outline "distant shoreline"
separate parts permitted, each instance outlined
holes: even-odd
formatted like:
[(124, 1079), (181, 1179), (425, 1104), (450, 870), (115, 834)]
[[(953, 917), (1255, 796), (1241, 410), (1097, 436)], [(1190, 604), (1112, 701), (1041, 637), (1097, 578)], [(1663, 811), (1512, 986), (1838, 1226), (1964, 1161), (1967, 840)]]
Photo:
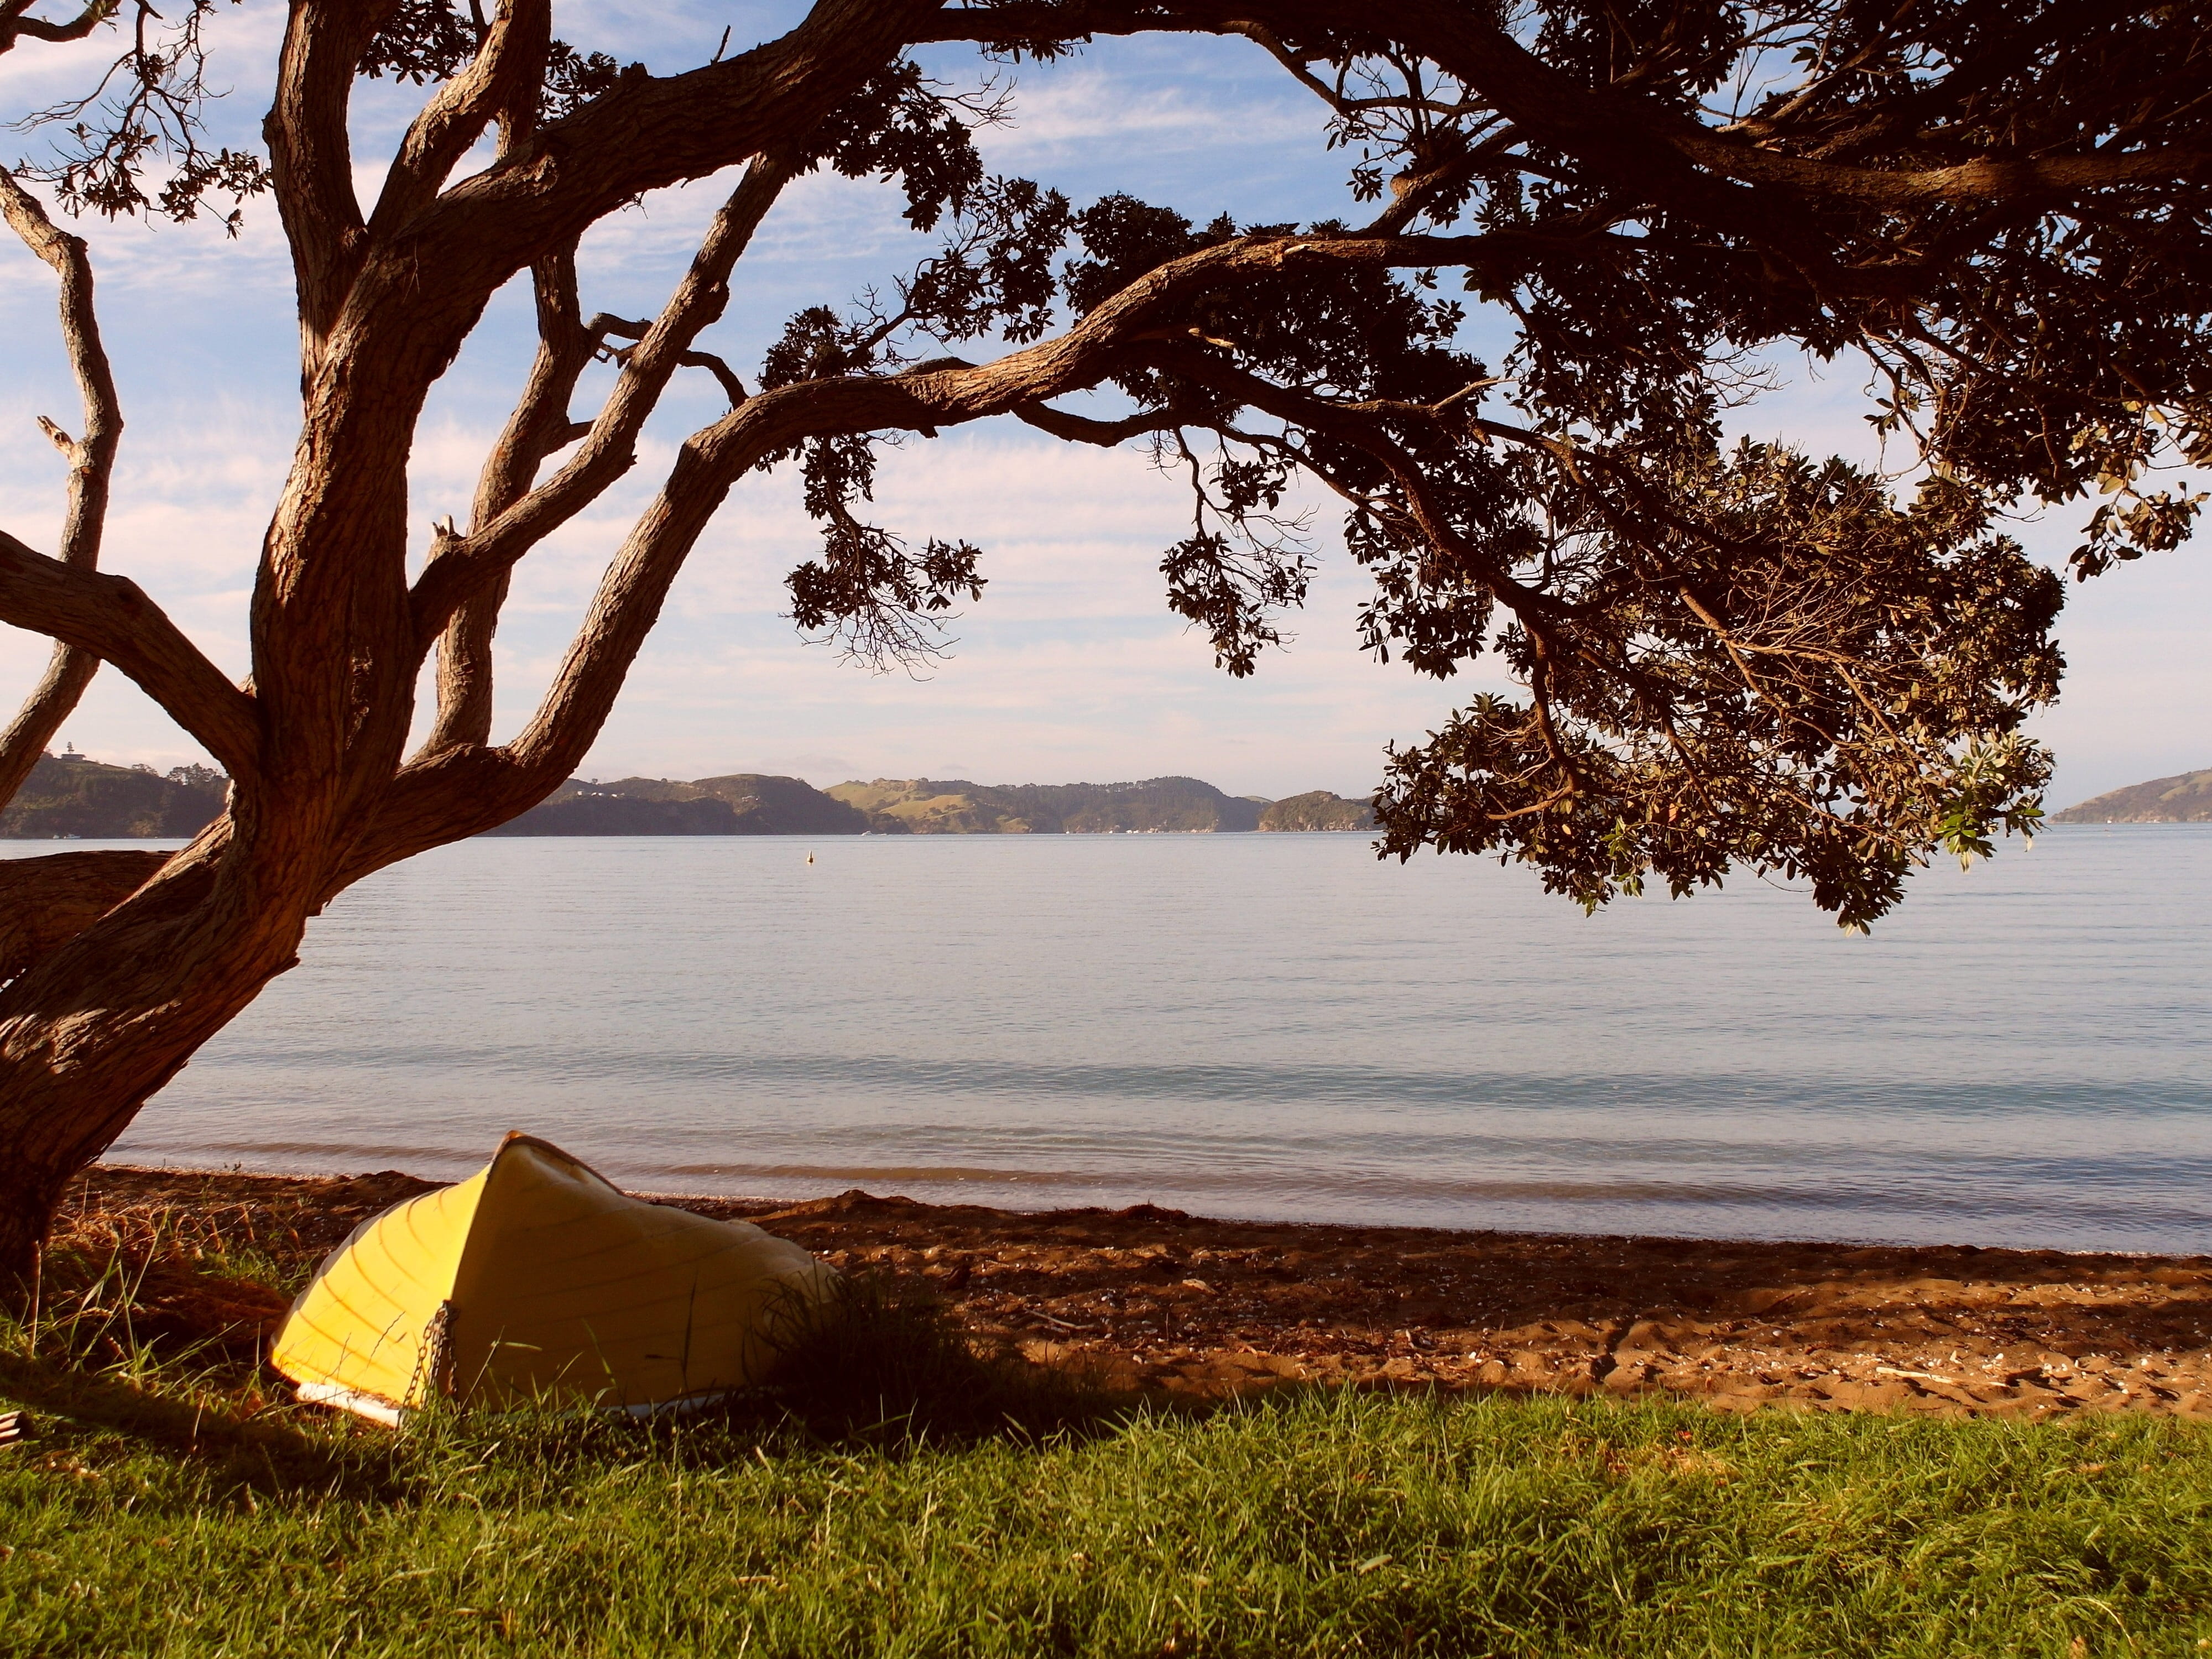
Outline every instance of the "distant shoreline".
[(2212, 823), (2212, 769), (2204, 769), (2150, 781), (2109, 792), (2051, 815), (2051, 822), (2082, 824), (2115, 824), (2122, 823)]

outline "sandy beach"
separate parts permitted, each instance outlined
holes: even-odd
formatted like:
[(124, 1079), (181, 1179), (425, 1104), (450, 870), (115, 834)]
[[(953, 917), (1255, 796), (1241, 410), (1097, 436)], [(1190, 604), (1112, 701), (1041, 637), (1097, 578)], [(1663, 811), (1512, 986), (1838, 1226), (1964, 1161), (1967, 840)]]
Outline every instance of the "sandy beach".
[[(854, 1192), (808, 1202), (686, 1198), (664, 1200), (705, 1214), (750, 1219), (849, 1270), (881, 1271), (927, 1284), (980, 1343), (1016, 1350), (1033, 1363), (1080, 1370), (1110, 1387), (1198, 1400), (1304, 1382), (1589, 1394), (1668, 1390), (1726, 1409), (1896, 1410), (1948, 1415), (2116, 1411), (2212, 1419), (2212, 1258), (1531, 1234), (1212, 1220), (1154, 1206), (1021, 1212)], [(241, 1357), (268, 1340), (289, 1299), (280, 1287), (199, 1272), (194, 1261), (218, 1237), (230, 1254), (245, 1243), (272, 1262), (271, 1279), (295, 1277), (374, 1212), (435, 1184), (392, 1170), (351, 1177), (301, 1177), (96, 1166), (73, 1187), (56, 1226), (58, 1240), (96, 1247), (106, 1241), (144, 1263), (138, 1328), (220, 1341)]]

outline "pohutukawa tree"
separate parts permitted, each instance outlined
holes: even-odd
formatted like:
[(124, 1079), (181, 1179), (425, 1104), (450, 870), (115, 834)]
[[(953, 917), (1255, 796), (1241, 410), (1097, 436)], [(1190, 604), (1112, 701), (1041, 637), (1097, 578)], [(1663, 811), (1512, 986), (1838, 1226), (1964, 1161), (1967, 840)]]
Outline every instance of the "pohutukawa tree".
[[(2002, 533), (2006, 515), (2045, 503), (2094, 504), (2075, 564), (2083, 575), (2184, 539), (2197, 499), (2151, 476), (2166, 463), (2210, 461), (2212, 29), (2202, 3), (2130, 9), (2070, 1), (1414, 0), (1352, 7), (1310, 0), (823, 0), (787, 36), (669, 76), (566, 46), (547, 0), (507, 0), (489, 18), (443, 0), (293, 0), (262, 155), (205, 148), (195, 113), (210, 0), (175, 21), (109, 0), (58, 20), (40, 0), (0, 0), (0, 50), (49, 51), (120, 24), (121, 60), (44, 157), (0, 177), (9, 223), (59, 276), (62, 330), (85, 404), (59, 530), (0, 537), (0, 621), (57, 641), (51, 669), (0, 744), (0, 801), (15, 791), (100, 662), (131, 678), (228, 772), (228, 811), (181, 853), (72, 853), (0, 866), (0, 1263), (26, 1263), (57, 1195), (195, 1051), (295, 961), (307, 917), (373, 871), (513, 818), (565, 780), (590, 747), (684, 559), (738, 479), (787, 466), (823, 538), (787, 580), (793, 618), (872, 657), (926, 651), (947, 606), (980, 595), (982, 556), (951, 526), (917, 544), (868, 520), (878, 444), (1003, 416), (1073, 444), (1148, 444), (1192, 486), (1190, 532), (1162, 561), (1169, 605), (1206, 632), (1222, 668), (1249, 674), (1313, 568), (1285, 498), (1311, 483), (1342, 499), (1344, 545), (1376, 582), (1359, 618), (1368, 648), (1440, 679), (1492, 658), (1521, 689), (1476, 698), (1386, 763), (1382, 847), (1497, 854), (1588, 906), (1656, 878), (1679, 896), (1741, 866), (1797, 878), (1847, 927), (1882, 915), (1917, 862), (2033, 825), (2047, 760), (2018, 728), (2057, 690), (2061, 583)], [(265, 191), (280, 215), (296, 275), (302, 380), (299, 447), (258, 565), (249, 681), (233, 684), (133, 582), (96, 564), (121, 416), (97, 328), (86, 247), (56, 216), (227, 211)], [(1041, 183), (987, 175), (972, 141), (995, 76), (1111, 34), (1236, 35), (1310, 94), (1358, 209), (1342, 222), (1204, 223), (1122, 194), (1079, 205)], [(877, 301), (803, 310), (750, 375), (711, 349), (737, 263), (793, 179), (820, 168), (898, 179), (928, 252)], [(714, 374), (729, 410), (688, 438), (619, 547), (542, 703), (512, 738), (493, 741), (490, 648), (513, 568), (634, 467), (640, 430), (678, 374)], [(532, 285), (540, 343), (462, 522), (444, 519), (410, 565), (408, 459), (425, 397), (507, 283)], [(657, 315), (596, 314), (577, 282), (579, 238), (647, 191), (733, 169), (736, 182)], [(1868, 373), (1891, 473), (1722, 436), (1765, 362), (1801, 351)], [(373, 203), (356, 194), (348, 98), (361, 76), (400, 77), (423, 99)], [(975, 49), (968, 85), (924, 77), (910, 52), (965, 42)], [(418, 669), (435, 653), (436, 709), (412, 749)], [(620, 371), (597, 408), (577, 406), (585, 368), (611, 356)], [(1510, 345), (1482, 362), (1466, 346), (1479, 312)]]

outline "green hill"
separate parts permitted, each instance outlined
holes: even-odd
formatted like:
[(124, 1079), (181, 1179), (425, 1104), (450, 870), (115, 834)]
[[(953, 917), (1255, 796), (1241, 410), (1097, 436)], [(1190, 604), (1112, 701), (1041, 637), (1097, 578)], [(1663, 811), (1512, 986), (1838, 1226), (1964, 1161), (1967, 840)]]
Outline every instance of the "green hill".
[(1261, 811), (1257, 828), (1263, 831), (1301, 832), (1319, 831), (1364, 831), (1375, 827), (1372, 808), (1367, 801), (1348, 799), (1328, 791), (1315, 791), (1273, 802)]
[(227, 781), (220, 773), (198, 766), (179, 768), (164, 775), (146, 766), (118, 767), (69, 753), (42, 757), (12, 802), (0, 809), (0, 839), (77, 839), (190, 838), (221, 812), (224, 805)]
[(2074, 823), (2182, 822), (2212, 822), (2212, 769), (2204, 769), (2147, 781), (2108, 793), (2053, 815), (2053, 822)]
[(1018, 813), (997, 793), (961, 781), (938, 783), (925, 780), (878, 780), (867, 783), (851, 781), (830, 787), (830, 796), (862, 813), (878, 833), (979, 834), (1018, 834), (1059, 829), (1056, 823), (1039, 827)]
[(989, 834), (1052, 833), (1218, 833), (1256, 830), (1264, 802), (1228, 794), (1197, 779), (1168, 776), (1133, 783), (982, 786), (965, 780), (878, 780), (836, 785), (828, 793), (866, 813), (879, 829), (915, 833)]
[(487, 834), (496, 836), (700, 836), (861, 833), (871, 827), (866, 815), (794, 778), (757, 775), (734, 775), (690, 781), (629, 778), (603, 784), (570, 781), (539, 805)]

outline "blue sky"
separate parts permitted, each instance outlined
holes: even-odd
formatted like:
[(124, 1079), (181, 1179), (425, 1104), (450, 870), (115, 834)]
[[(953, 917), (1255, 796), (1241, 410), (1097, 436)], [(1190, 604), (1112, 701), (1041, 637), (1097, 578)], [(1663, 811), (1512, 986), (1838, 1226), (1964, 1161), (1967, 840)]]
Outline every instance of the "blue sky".
[[(1164, 610), (1157, 561), (1184, 528), (1184, 497), (1136, 451), (1073, 450), (1006, 422), (908, 444), (885, 465), (878, 521), (914, 536), (965, 537), (985, 549), (990, 586), (957, 624), (956, 653), (923, 679), (867, 674), (798, 639), (781, 617), (781, 574), (814, 545), (789, 474), (746, 480), (694, 556), (585, 773), (695, 776), (746, 769), (793, 772), (821, 785), (852, 776), (963, 775), (991, 781), (1102, 781), (1182, 772), (1253, 794), (1370, 787), (1385, 741), (1418, 738), (1486, 681), (1428, 682), (1359, 654), (1352, 625), (1361, 584), (1317, 501), (1318, 579), (1293, 643), (1241, 683), (1214, 671), (1207, 645)], [(271, 207), (260, 203), (236, 244), (210, 229), (87, 222), (128, 424), (104, 564), (138, 580), (227, 670), (244, 673), (246, 604), (259, 538), (296, 434), (291, 286)], [(1103, 43), (1069, 63), (1014, 71), (1014, 124), (981, 137), (989, 166), (1058, 186), (1079, 203), (1121, 189), (1199, 216), (1282, 222), (1347, 213), (1343, 159), (1323, 150), (1320, 106), (1247, 44), (1179, 40)], [(2212, 586), (2201, 542), (2075, 590), (2062, 630), (2071, 666), (2063, 700), (2036, 725), (2060, 756), (2054, 805), (2151, 776), (2212, 765), (2212, 673), (2203, 647)], [(787, 195), (739, 271), (729, 313), (706, 342), (748, 374), (790, 312), (883, 283), (927, 251), (901, 222), (893, 187), (817, 177)], [(524, 563), (501, 635), (499, 731), (526, 718), (607, 556), (684, 434), (719, 412), (710, 384), (683, 385), (657, 418), (632, 477)], [(36, 547), (52, 545), (62, 467), (33, 422), (43, 412), (75, 429), (77, 412), (53, 332), (52, 277), (11, 240), (0, 249), (0, 525)], [(510, 289), (436, 392), (419, 435), (411, 517), (417, 529), (465, 507), (476, 467), (528, 360), (528, 296)], [(662, 193), (595, 232), (582, 256), (585, 308), (644, 315), (659, 307), (726, 182)], [(735, 47), (787, 26), (799, 7), (593, 4), (559, 14), (567, 37), (668, 72), (710, 57), (726, 22)], [(1792, 367), (1784, 390), (1738, 416), (1746, 432), (1872, 459), (1858, 377)], [(63, 736), (100, 758), (168, 766), (200, 757), (160, 712), (112, 672), (103, 672)], [(250, 143), (264, 109), (282, 10), (252, 0), (217, 19), (215, 136)], [(53, 100), (107, 48), (96, 43), (0, 58), (0, 106), (14, 112)], [(357, 102), (356, 159), (368, 198), (417, 94), (372, 82)], [(45, 641), (0, 629), (0, 694), (12, 703), (45, 661)], [(2061, 560), (2084, 507), (2021, 532), (2039, 555)], [(974, 60), (948, 48), (929, 60), (946, 80), (974, 80)]]

